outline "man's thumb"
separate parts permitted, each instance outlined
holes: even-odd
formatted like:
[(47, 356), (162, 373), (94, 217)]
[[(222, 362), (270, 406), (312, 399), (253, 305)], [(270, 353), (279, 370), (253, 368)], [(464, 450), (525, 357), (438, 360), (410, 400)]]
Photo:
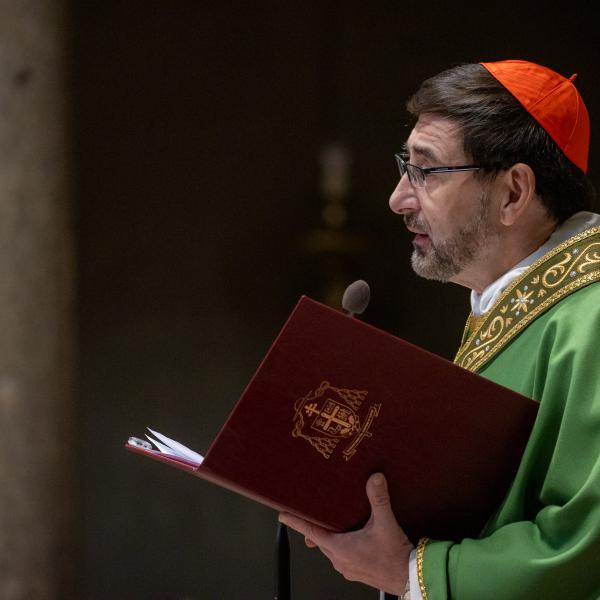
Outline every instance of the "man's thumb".
[(382, 473), (375, 473), (370, 476), (367, 482), (366, 487), (367, 494), (371, 507), (373, 518), (381, 518), (390, 515), (393, 517), (390, 504), (390, 499), (388, 491), (387, 484), (385, 477)]

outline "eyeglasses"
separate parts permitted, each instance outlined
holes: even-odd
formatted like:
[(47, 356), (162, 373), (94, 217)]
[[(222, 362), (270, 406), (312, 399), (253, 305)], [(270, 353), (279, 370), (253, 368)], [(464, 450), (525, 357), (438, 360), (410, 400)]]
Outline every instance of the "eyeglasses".
[(426, 177), (431, 174), (442, 173), (462, 172), (469, 171), (477, 171), (484, 167), (477, 165), (449, 166), (444, 166), (428, 168), (422, 168), (407, 162), (402, 154), (399, 153), (394, 155), (402, 178), (406, 173), (412, 186), (421, 188), (426, 186)]

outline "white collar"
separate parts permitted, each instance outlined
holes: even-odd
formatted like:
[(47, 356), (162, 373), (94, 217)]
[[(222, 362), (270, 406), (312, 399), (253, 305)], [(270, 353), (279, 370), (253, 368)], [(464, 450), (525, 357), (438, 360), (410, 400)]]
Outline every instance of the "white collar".
[(591, 212), (581, 211), (572, 216), (556, 229), (544, 244), (487, 287), (479, 294), (475, 290), (471, 290), (471, 301), (472, 313), (476, 316), (483, 314), (491, 308), (497, 299), (510, 283), (527, 269), (531, 264), (558, 245), (577, 234), (582, 232), (592, 227), (600, 225), (600, 215)]

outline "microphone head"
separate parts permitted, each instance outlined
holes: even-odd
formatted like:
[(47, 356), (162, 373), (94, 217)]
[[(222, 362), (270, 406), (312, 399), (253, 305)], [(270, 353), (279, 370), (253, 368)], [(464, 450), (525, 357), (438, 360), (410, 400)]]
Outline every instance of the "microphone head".
[(343, 295), (342, 302), (342, 306), (349, 314), (362, 314), (369, 304), (370, 298), (370, 288), (367, 282), (363, 280), (357, 280), (348, 286)]

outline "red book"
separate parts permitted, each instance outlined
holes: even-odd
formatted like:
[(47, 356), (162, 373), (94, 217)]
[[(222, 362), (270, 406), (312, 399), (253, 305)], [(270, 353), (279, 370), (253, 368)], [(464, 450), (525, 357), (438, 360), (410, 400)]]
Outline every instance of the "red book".
[(395, 515), (413, 543), (423, 536), (454, 540), (476, 536), (499, 505), (515, 475), (537, 413), (537, 403), (390, 334), (312, 300), (302, 297), (227, 419), (200, 465), (127, 444), (126, 448), (177, 467), (281, 511), (290, 512), (337, 532), (360, 528), (371, 514), (364, 486), (369, 475), (379, 471), (386, 475)]

